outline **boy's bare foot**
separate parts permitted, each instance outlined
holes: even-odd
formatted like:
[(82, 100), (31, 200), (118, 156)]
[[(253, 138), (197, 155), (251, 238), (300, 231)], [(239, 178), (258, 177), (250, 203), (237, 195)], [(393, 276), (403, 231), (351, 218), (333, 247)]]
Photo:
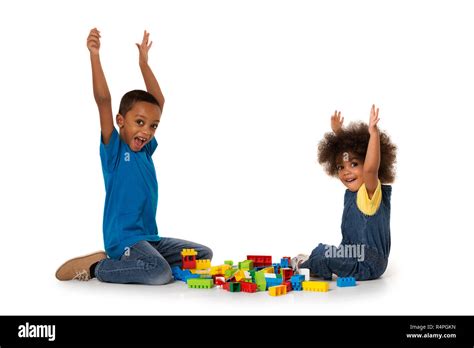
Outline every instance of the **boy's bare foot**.
[(79, 257), (69, 260), (59, 267), (56, 273), (56, 278), (61, 281), (68, 280), (79, 280), (86, 281), (91, 279), (90, 271), (90, 267), (95, 263), (99, 262), (107, 257), (106, 253), (102, 251), (101, 251)]

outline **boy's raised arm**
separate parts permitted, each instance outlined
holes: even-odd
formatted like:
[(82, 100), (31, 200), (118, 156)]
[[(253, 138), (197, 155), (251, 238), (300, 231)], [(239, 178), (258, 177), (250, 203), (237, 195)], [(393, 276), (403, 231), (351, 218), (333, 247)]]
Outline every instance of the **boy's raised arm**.
[(157, 100), (159, 104), (162, 112), (165, 100), (158, 82), (149, 65), (148, 64), (148, 52), (152, 45), (152, 42), (149, 43), (149, 36), (150, 34), (145, 30), (141, 44), (136, 44), (139, 50), (139, 64), (146, 87), (148, 92), (154, 96)]
[(375, 105), (372, 105), (370, 116), (369, 127), (369, 131), (370, 137), (363, 169), (364, 182), (366, 186), (367, 192), (370, 199), (378, 186), (378, 173), (380, 165), (380, 137), (379, 130), (377, 126), (379, 119), (378, 115), (379, 109), (375, 109)]
[(92, 69), (93, 89), (94, 97), (99, 110), (102, 138), (103, 144), (108, 144), (114, 128), (111, 101), (111, 97), (103, 70), (101, 65), (99, 53), (100, 45), (100, 32), (95, 28), (91, 30), (87, 39), (87, 46), (90, 52), (90, 56)]

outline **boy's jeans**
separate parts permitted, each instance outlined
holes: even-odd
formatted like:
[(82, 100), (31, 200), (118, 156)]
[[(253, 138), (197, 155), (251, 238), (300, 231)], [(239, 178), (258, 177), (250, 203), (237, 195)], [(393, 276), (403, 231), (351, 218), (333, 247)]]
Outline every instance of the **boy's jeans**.
[(198, 253), (195, 259), (212, 259), (213, 253), (211, 249), (202, 245), (188, 241), (172, 238), (161, 237), (159, 241), (155, 242), (143, 241), (138, 242), (125, 251), (119, 260), (111, 259), (105, 259), (99, 262), (95, 270), (95, 275), (97, 279), (103, 282), (120, 283), (132, 283), (156, 285), (166, 284), (172, 281), (173, 277), (171, 267), (176, 266), (181, 266), (181, 253), (182, 249), (195, 249)]

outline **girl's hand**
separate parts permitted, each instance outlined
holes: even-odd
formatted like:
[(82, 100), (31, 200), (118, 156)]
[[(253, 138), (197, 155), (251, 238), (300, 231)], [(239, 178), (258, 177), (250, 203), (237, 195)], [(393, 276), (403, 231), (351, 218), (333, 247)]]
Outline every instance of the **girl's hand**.
[(142, 64), (147, 64), (148, 62), (148, 52), (152, 45), (152, 42), (148, 43), (149, 41), (149, 35), (150, 35), (145, 29), (141, 45), (137, 43), (135, 44), (137, 45), (139, 52), (139, 63)]
[(370, 135), (378, 131), (377, 125), (379, 121), (380, 120), (378, 116), (379, 112), (379, 108), (375, 109), (375, 105), (372, 105), (372, 106), (370, 114), (369, 128), (368, 129)]
[(88, 37), (87, 40), (87, 48), (89, 49), (90, 53), (94, 55), (98, 55), (99, 54), (100, 44), (100, 38), (101, 38), (99, 30), (97, 28), (93, 28), (90, 32)]
[(341, 117), (341, 112), (336, 110), (333, 116), (331, 116), (331, 127), (334, 133), (338, 133), (341, 131), (344, 119), (344, 117)]

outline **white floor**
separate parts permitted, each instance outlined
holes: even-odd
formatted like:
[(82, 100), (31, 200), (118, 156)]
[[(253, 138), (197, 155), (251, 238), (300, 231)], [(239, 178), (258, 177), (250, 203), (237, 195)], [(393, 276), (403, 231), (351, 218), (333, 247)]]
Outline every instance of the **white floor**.
[(474, 305), (472, 299), (473, 280), (449, 279), (445, 277), (418, 276), (413, 273), (402, 273), (400, 266), (392, 264), (386, 274), (379, 280), (358, 283), (357, 287), (339, 288), (333, 280), (330, 285), (330, 291), (326, 293), (300, 292), (292, 292), (285, 296), (273, 297), (264, 292), (251, 294), (245, 293), (231, 293), (218, 288), (208, 289), (188, 289), (182, 281), (164, 286), (121, 285), (101, 283), (96, 280), (85, 282), (59, 282), (52, 277), (51, 272), (46, 280), (40, 281), (44, 273), (39, 270), (23, 281), (18, 281), (16, 287), (11, 283), (3, 287), (0, 302), (0, 314), (13, 315), (123, 315), (277, 315), (281, 314), (296, 315), (378, 315), (470, 314), (474, 313)]

